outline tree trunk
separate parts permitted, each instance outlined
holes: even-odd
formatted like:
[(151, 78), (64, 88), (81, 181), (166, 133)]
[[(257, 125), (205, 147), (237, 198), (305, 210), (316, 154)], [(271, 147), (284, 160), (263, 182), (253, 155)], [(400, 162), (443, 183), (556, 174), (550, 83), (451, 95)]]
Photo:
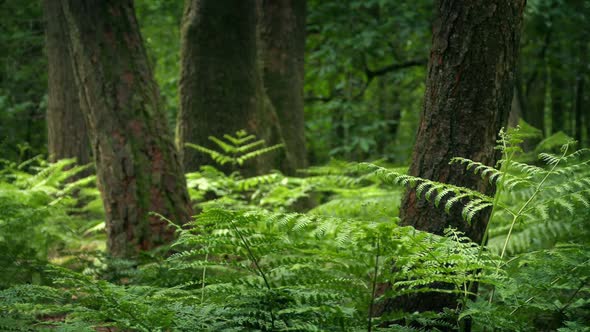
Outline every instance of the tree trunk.
[(258, 0), (260, 11), (259, 25), (263, 65), (263, 78), (265, 90), (277, 114), (282, 131), (286, 150), (286, 157), (281, 162), (281, 171), (294, 176), (296, 170), (307, 167), (307, 158), (304, 128), (303, 90), (304, 68), (305, 32), (306, 1), (296, 0)]
[(83, 165), (91, 162), (91, 150), (83, 114), (80, 108), (80, 101), (75, 82), (72, 59), (67, 44), (63, 42), (68, 40), (68, 30), (60, 3), (52, 0), (43, 0), (43, 7), (46, 24), (46, 49), (48, 60), (48, 102), (46, 115), (48, 135), (48, 153), (50, 162), (66, 158), (76, 158), (78, 164)]
[(551, 118), (552, 122), (551, 127), (551, 133), (555, 133), (559, 131), (565, 131), (565, 115), (564, 98), (565, 90), (564, 88), (565, 82), (562, 77), (561, 68), (555, 68), (551, 75), (551, 97), (552, 105)]
[(576, 80), (576, 91), (575, 114), (575, 138), (581, 145), (583, 136), (582, 131), (583, 123), (583, 110), (584, 88), (585, 83), (584, 79), (583, 74), (579, 74)]
[(519, 120), (522, 116), (522, 107), (519, 100), (518, 95), (517, 87), (515, 86), (513, 90), (513, 95), (511, 104), (511, 108), (509, 116), (508, 125), (511, 127), (515, 127), (519, 124)]
[(548, 88), (547, 79), (547, 72), (546, 68), (541, 68), (533, 81), (528, 84), (526, 92), (526, 105), (524, 114), (524, 118), (529, 124), (545, 133), (545, 109), (546, 89)]
[[(575, 138), (579, 143), (579, 147), (584, 143), (582, 142), (583, 136), (583, 129), (584, 97), (585, 79), (587, 52), (587, 44), (585, 40), (579, 43), (579, 51), (580, 53), (578, 61), (578, 71), (576, 75), (575, 103)], [(590, 120), (586, 114), (586, 122), (590, 121)]]
[[(451, 157), (464, 157), (490, 165), (495, 165), (499, 153), (494, 150), (498, 132), (507, 122), (511, 106), (524, 1), (503, 0), (443, 1), (438, 2), (439, 16), (434, 25), (424, 104), (409, 172), (411, 175), (470, 188), (492, 196), (495, 189), (488, 182), (459, 165), (448, 165)], [(490, 213), (481, 213), (469, 224), (462, 219), (459, 208), (452, 209), (450, 215), (417, 196), (414, 190), (410, 190), (405, 195), (401, 210), (402, 224), (440, 235), (448, 227), (456, 228), (475, 242), (480, 244)], [(456, 307), (455, 296), (439, 293), (426, 293), (419, 295), (391, 300), (385, 304), (385, 311), (391, 311), (400, 307), (409, 312), (429, 310), (441, 311), (445, 307)]]
[(377, 144), (377, 150), (380, 155), (385, 156), (389, 151), (388, 150), (397, 139), (398, 132), (402, 114), (399, 102), (392, 102), (392, 96), (398, 94), (398, 90), (392, 95), (389, 84), (395, 84), (395, 81), (388, 79), (385, 77), (378, 78), (377, 99), (377, 105), (378, 113), (382, 121), (386, 121), (383, 132), (386, 133), (386, 137), (376, 138)]
[[(265, 97), (261, 73), (261, 69), (258, 64), (256, 26), (256, 0), (186, 0), (182, 28), (180, 97), (181, 103), (177, 124), (177, 145), (183, 156), (183, 161), (187, 170), (197, 170), (200, 166), (214, 163), (209, 157), (184, 146), (187, 141), (217, 150), (220, 149), (207, 138), (211, 136), (220, 138), (225, 134), (233, 134), (241, 128), (268, 141), (272, 136), (271, 131), (275, 130), (279, 122)], [(247, 173), (260, 173), (274, 166), (253, 163), (248, 166)]]
[(69, 31), (68, 45), (74, 62), (74, 75), (79, 89), (82, 109), (85, 116), (97, 169), (98, 182), (105, 208), (109, 250), (112, 255), (120, 257), (132, 257), (142, 250), (148, 250), (171, 241), (175, 237), (173, 228), (156, 216), (149, 216), (150, 210), (159, 213), (180, 225), (189, 219), (191, 212), (184, 174), (166, 124), (157, 87), (152, 74), (134, 13), (132, 0), (61, 0)]

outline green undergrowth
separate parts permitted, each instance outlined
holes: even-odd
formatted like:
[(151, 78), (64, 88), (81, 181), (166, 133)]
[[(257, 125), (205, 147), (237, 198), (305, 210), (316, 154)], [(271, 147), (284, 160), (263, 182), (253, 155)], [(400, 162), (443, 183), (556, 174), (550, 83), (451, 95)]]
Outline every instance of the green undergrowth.
[(50, 260), (62, 263), (75, 256), (80, 250), (93, 248), (100, 249), (104, 248), (104, 238), (96, 238), (94, 242), (84, 240), (85, 234), (92, 232), (93, 228), (102, 225), (102, 204), (94, 187), (94, 176), (73, 179), (81, 173), (87, 170), (90, 166), (74, 166), (74, 160), (62, 160), (53, 164), (49, 164), (38, 157), (20, 164), (5, 162), (0, 172), (0, 265), (2, 269), (0, 276), (0, 288), (22, 283), (39, 284), (44, 283), (44, 267)]
[[(200, 211), (189, 224), (178, 230), (178, 238), (167, 255), (149, 253), (137, 260), (118, 260), (80, 250), (87, 242), (100, 240), (100, 224), (79, 220), (96, 201), (71, 195), (68, 186), (86, 188), (87, 180), (64, 185), (67, 177), (55, 178), (40, 201), (25, 198), (37, 195), (38, 187), (23, 184), (19, 177), (37, 183), (49, 173), (61, 174), (66, 164), (46, 164), (33, 176), (14, 167), (3, 170), (0, 197), (2, 204), (15, 204), (11, 210), (0, 210), (1, 244), (21, 261), (30, 260), (42, 277), (4, 283), (0, 292), (0, 330), (28, 331), (35, 330), (84, 331), (111, 328), (136, 331), (441, 331), (464, 329), (468, 321), (474, 331), (588, 331), (590, 327), (590, 253), (588, 249), (590, 206), (590, 150), (576, 150), (569, 140), (558, 152), (542, 152), (534, 162), (519, 147), (527, 131), (502, 133), (498, 148), (504, 157), (496, 166), (459, 158), (450, 160), (496, 185), (496, 196), (491, 197), (472, 190), (409, 176), (404, 169), (380, 163), (353, 164), (335, 161), (327, 165), (302, 170), (301, 176), (289, 177), (276, 172), (248, 178), (239, 173), (225, 174), (212, 165), (186, 176), (196, 210)], [(451, 228), (442, 237), (399, 225), (397, 216), (402, 192), (409, 187), (440, 209), (460, 208), (464, 219), (470, 223), (478, 213), (486, 211), (492, 215), (483, 245), (471, 241)], [(458, 305), (443, 312), (394, 312), (377, 315), (386, 299), (426, 292), (452, 293), (458, 298)], [(476, 282), (479, 286), (477, 295), (469, 291)], [(9, 200), (12, 190), (22, 198)]]

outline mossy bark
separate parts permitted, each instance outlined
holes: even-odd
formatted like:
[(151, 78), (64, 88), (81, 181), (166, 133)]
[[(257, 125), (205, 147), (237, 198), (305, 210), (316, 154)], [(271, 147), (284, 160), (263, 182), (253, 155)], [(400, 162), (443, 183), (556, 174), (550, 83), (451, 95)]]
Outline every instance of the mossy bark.
[(259, 12), (259, 30), (261, 45), (260, 50), (263, 66), (263, 78), (265, 90), (277, 114), (284, 140), (286, 154), (280, 162), (280, 169), (287, 174), (294, 175), (297, 169), (305, 168), (307, 164), (307, 155), (305, 142), (303, 90), (304, 69), (305, 33), (306, 1), (292, 0), (258, 0)]
[[(181, 104), (177, 124), (177, 146), (181, 152), (186, 169), (190, 171), (198, 170), (200, 166), (215, 163), (207, 156), (184, 146), (188, 142), (219, 150), (207, 137), (221, 137), (225, 134), (233, 134), (241, 128), (269, 142), (269, 138), (278, 136), (271, 133), (278, 130), (278, 120), (264, 93), (257, 53), (256, 0), (186, 0), (181, 35), (181, 69), (180, 92)], [(259, 162), (248, 164), (245, 173), (261, 173), (275, 166)], [(226, 172), (232, 169), (223, 168)]]
[(80, 108), (80, 102), (74, 78), (72, 58), (67, 45), (64, 41), (68, 39), (68, 28), (59, 2), (50, 0), (43, 0), (43, 7), (46, 26), (46, 51), (48, 59), (48, 96), (46, 117), (48, 134), (48, 153), (50, 162), (66, 158), (76, 158), (78, 164), (83, 165), (91, 162), (91, 149), (83, 113)]
[(150, 211), (158, 212), (176, 223), (181, 224), (189, 219), (191, 212), (183, 170), (166, 124), (158, 91), (140, 34), (131, 0), (61, 0), (69, 32), (68, 44), (74, 63), (74, 74), (79, 91), (82, 109), (90, 135), (97, 171), (99, 187), (105, 208), (109, 250), (112, 255), (120, 257), (132, 257), (142, 250), (148, 250), (174, 240), (174, 229), (158, 217), (149, 215)]
[[(494, 150), (499, 130), (506, 125), (510, 111), (524, 2), (520, 0), (486, 0), (460, 1), (440, 0), (438, 4), (438, 16), (434, 24), (424, 103), (409, 173), (411, 175), (473, 189), (492, 196), (495, 190), (487, 181), (458, 165), (448, 165), (451, 157), (464, 157), (493, 166), (500, 155)], [(415, 190), (409, 190), (405, 195), (400, 212), (403, 225), (411, 225), (418, 229), (441, 235), (447, 227), (452, 227), (463, 232), (476, 243), (480, 243), (489, 218), (489, 210), (481, 213), (469, 224), (463, 220), (458, 207), (453, 208), (450, 214), (417, 196)], [(394, 299), (384, 304), (384, 312), (401, 308), (409, 312), (429, 310), (439, 311), (446, 307), (455, 308), (457, 299), (452, 295), (439, 293), (426, 293), (416, 296)]]

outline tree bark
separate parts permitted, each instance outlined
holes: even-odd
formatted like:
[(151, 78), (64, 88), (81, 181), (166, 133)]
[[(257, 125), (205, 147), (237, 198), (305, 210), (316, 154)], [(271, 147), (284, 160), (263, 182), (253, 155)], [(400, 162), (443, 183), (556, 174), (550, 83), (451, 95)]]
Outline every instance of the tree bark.
[(266, 92), (276, 112), (282, 130), (285, 146), (286, 156), (280, 163), (281, 170), (290, 175), (294, 175), (296, 170), (307, 167), (307, 157), (305, 139), (303, 89), (304, 69), (305, 33), (306, 1), (296, 0), (257, 0), (260, 11), (259, 25), (263, 68), (263, 79)]
[[(492, 196), (494, 189), (489, 183), (458, 165), (448, 165), (451, 157), (464, 157), (490, 165), (495, 165), (499, 154), (494, 149), (499, 130), (506, 125), (511, 107), (524, 1), (502, 0), (487, 0), (457, 1), (443, 0), (438, 2), (438, 17), (434, 24), (424, 103), (409, 173), (411, 175), (470, 188)], [(414, 190), (405, 193), (401, 211), (402, 224), (440, 235), (449, 227), (457, 228), (476, 243), (480, 243), (489, 218), (489, 211), (480, 214), (469, 224), (462, 219), (459, 208), (453, 208), (450, 215), (417, 196)], [(384, 306), (386, 312), (400, 307), (409, 312), (431, 310), (440, 311), (445, 307), (456, 307), (456, 298), (452, 295), (437, 293), (429, 293), (387, 301)]]
[[(441, 1), (439, 6), (440, 16), (435, 27), (429, 66), (425, 99), (409, 174), (438, 181), (471, 188), (489, 194), (494, 192), (488, 182), (457, 167), (447, 164), (452, 157), (463, 157), (482, 162), (488, 165), (494, 165), (498, 156), (494, 149), (499, 129), (506, 125), (512, 100), (514, 75), (518, 51), (523, 5), (522, 1), (510, 1), (506, 0), (482, 1)], [(437, 234), (443, 234), (444, 229), (450, 226), (456, 227), (476, 242), (481, 241), (487, 218), (481, 218), (471, 226), (461, 220), (460, 215), (448, 215), (416, 196), (413, 191), (407, 191), (401, 215), (404, 223)]]
[[(184, 146), (188, 142), (218, 150), (220, 149), (207, 138), (211, 136), (220, 138), (225, 134), (233, 134), (237, 131), (243, 129), (269, 142), (272, 137), (280, 137), (277, 117), (264, 93), (261, 69), (258, 63), (256, 21), (256, 0), (186, 0), (182, 27), (180, 96), (181, 104), (177, 124), (177, 145), (182, 154), (185, 167), (190, 171), (197, 170), (200, 166), (214, 163), (208, 156)], [(253, 162), (248, 165), (243, 172), (250, 173), (261, 173), (273, 167), (267, 163)], [(221, 168), (227, 172), (231, 169)]]
[(91, 149), (83, 113), (80, 108), (80, 102), (74, 78), (72, 58), (66, 43), (63, 43), (69, 38), (67, 25), (59, 2), (50, 0), (43, 0), (43, 8), (46, 24), (46, 51), (48, 59), (48, 102), (46, 115), (48, 135), (48, 153), (50, 162), (66, 158), (76, 158), (78, 164), (83, 165), (91, 162)]
[(99, 188), (105, 208), (109, 253), (119, 257), (132, 257), (142, 250), (148, 250), (174, 240), (174, 230), (167, 223), (156, 216), (149, 215), (150, 210), (159, 213), (176, 223), (181, 224), (189, 219), (191, 211), (184, 175), (162, 111), (160, 99), (136, 20), (132, 0), (61, 0), (69, 31), (68, 45), (74, 62), (74, 73), (89, 133), (97, 170)]

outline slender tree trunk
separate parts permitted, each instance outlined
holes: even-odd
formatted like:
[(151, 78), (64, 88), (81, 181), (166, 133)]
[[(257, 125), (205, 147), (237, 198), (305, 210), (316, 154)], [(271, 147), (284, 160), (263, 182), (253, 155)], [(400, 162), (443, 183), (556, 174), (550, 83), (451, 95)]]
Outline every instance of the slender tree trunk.
[[(233, 134), (240, 129), (244, 129), (260, 138), (267, 140), (274, 136), (270, 133), (278, 126), (278, 120), (264, 93), (262, 77), (257, 55), (256, 0), (186, 0), (182, 28), (180, 97), (181, 105), (177, 123), (177, 147), (182, 151), (184, 164), (188, 170), (197, 170), (200, 166), (213, 163), (209, 157), (184, 146), (186, 142), (202, 145), (209, 148), (218, 149), (207, 137), (221, 137), (225, 134)], [(248, 166), (247, 173), (260, 173), (273, 166), (254, 163)]]
[(330, 147), (332, 149), (342, 147), (346, 145), (347, 139), (347, 133), (345, 129), (346, 123), (345, 115), (345, 111), (344, 107), (340, 107), (333, 110), (331, 118), (332, 122), (331, 126), (332, 128), (331, 142)]
[(175, 237), (173, 228), (156, 216), (149, 215), (150, 211), (158, 212), (176, 223), (181, 224), (189, 219), (191, 212), (184, 175), (162, 111), (160, 99), (136, 20), (132, 0), (61, 0), (63, 11), (67, 22), (69, 34), (68, 44), (74, 63), (74, 75), (78, 86), (96, 164), (99, 187), (105, 207), (109, 250), (112, 255), (122, 257), (134, 256), (141, 250), (147, 250), (169, 242)]
[[(498, 131), (507, 124), (512, 98), (524, 1), (504, 0), (481, 0), (459, 1), (442, 0), (438, 2), (439, 15), (434, 25), (424, 104), (409, 172), (412, 175), (474, 189), (493, 196), (494, 189), (489, 183), (458, 165), (448, 165), (451, 157), (464, 157), (490, 165), (495, 165), (498, 155), (495, 149)], [(480, 213), (470, 224), (462, 220), (459, 208), (452, 209), (450, 215), (416, 195), (415, 191), (410, 190), (405, 195), (401, 209), (402, 224), (433, 233), (442, 234), (446, 228), (453, 227), (463, 232), (476, 243), (481, 243), (490, 212)], [(389, 312), (401, 307), (407, 312), (430, 310), (440, 311), (445, 307), (456, 307), (456, 298), (452, 295), (437, 293), (427, 293), (414, 296), (394, 299), (385, 303), (384, 311)]]
[[(541, 65), (528, 77), (524, 83), (524, 87), (525, 99), (522, 95), (522, 85), (518, 91), (520, 100), (525, 102), (520, 104), (523, 106), (523, 117), (525, 121), (534, 127), (541, 130), (544, 136), (546, 134), (545, 111), (545, 102), (547, 89), (551, 89), (548, 83), (548, 72), (546, 63), (547, 53), (552, 41), (553, 30), (550, 27), (545, 31), (543, 41), (537, 56), (538, 60)], [(548, 22), (551, 22), (553, 18), (549, 15)], [(517, 72), (517, 79), (520, 80), (521, 76)], [(530, 145), (530, 142), (524, 145)]]
[(515, 127), (519, 124), (519, 120), (522, 116), (522, 107), (519, 100), (518, 95), (517, 87), (515, 86), (513, 91), (513, 95), (511, 104), (511, 108), (509, 116), (508, 125), (511, 127)]
[(576, 84), (576, 91), (575, 114), (575, 138), (581, 145), (583, 136), (582, 132), (583, 122), (583, 109), (584, 89), (585, 81), (583, 75), (579, 75), (576, 79), (577, 83)]
[(69, 39), (68, 28), (63, 15), (61, 4), (57, 1), (49, 0), (43, 0), (43, 7), (46, 24), (46, 50), (48, 58), (48, 103), (46, 116), (48, 133), (48, 153), (50, 162), (66, 158), (76, 158), (79, 165), (89, 164), (91, 160), (91, 149), (83, 113), (80, 108), (80, 102), (74, 76), (72, 58), (67, 45), (64, 41)]
[[(578, 71), (576, 76), (575, 105), (575, 138), (581, 146), (583, 137), (583, 126), (584, 100), (585, 78), (586, 71), (587, 51), (587, 44), (585, 40), (580, 42), (579, 51), (580, 53), (579, 58)], [(586, 122), (590, 121), (586, 112)]]
[[(391, 147), (392, 142), (396, 141), (399, 129), (402, 114), (399, 102), (392, 102), (392, 94), (388, 84), (393, 84), (391, 80), (389, 80), (385, 77), (380, 77), (378, 80), (378, 108), (381, 119), (387, 122), (384, 132), (386, 133), (387, 138), (377, 138), (377, 151), (382, 155), (386, 155), (388, 147)], [(393, 95), (398, 94), (397, 90)]]
[(576, 87), (576, 140), (581, 143), (582, 141), (582, 123), (583, 119), (582, 115), (584, 112), (584, 76), (580, 75), (577, 79), (578, 83)]
[(545, 132), (545, 109), (546, 89), (548, 88), (547, 79), (547, 70), (544, 68), (540, 68), (534, 81), (529, 84), (526, 93), (526, 105), (525, 120), (532, 126)]
[(263, 65), (263, 78), (265, 90), (277, 114), (282, 130), (284, 142), (286, 146), (286, 157), (281, 163), (281, 170), (288, 174), (294, 174), (296, 170), (307, 167), (307, 157), (305, 139), (303, 96), (306, 1), (298, 0), (257, 0), (260, 11), (259, 25)]
[(552, 76), (551, 81), (551, 105), (552, 109), (551, 114), (551, 118), (552, 122), (551, 127), (551, 132), (555, 133), (559, 131), (565, 131), (565, 116), (564, 97), (565, 91), (564, 89), (565, 81), (561, 75), (563, 75), (560, 71), (563, 69), (559, 68), (555, 68), (551, 75)]
[[(590, 146), (590, 116), (588, 113), (588, 111), (586, 111), (584, 115), (584, 119), (586, 128), (585, 127), (586, 133), (586, 142), (587, 146)], [(584, 101), (585, 96), (582, 96), (582, 97)]]

